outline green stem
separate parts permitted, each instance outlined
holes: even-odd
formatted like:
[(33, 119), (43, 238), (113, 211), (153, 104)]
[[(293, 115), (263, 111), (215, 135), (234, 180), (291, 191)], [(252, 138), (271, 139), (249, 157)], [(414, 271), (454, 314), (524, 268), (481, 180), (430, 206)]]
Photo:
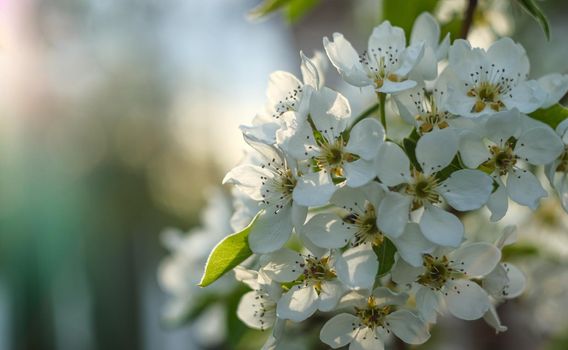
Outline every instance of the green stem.
[(386, 115), (385, 109), (386, 95), (385, 93), (379, 93), (381, 92), (377, 93), (379, 100), (379, 108), (380, 106), (379, 112), (381, 124), (382, 124), (386, 134), (387, 130)]
[(378, 102), (370, 107), (357, 117), (355, 119), (352, 124), (350, 128), (354, 128), (352, 127), (354, 126), (362, 120), (366, 118), (376, 112), (379, 106)]

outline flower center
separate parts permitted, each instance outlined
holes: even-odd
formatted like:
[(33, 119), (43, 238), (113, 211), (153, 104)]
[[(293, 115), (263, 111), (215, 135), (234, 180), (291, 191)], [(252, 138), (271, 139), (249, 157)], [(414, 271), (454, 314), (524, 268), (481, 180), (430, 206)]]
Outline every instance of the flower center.
[(388, 305), (378, 306), (375, 297), (370, 296), (367, 301), (367, 306), (364, 308), (359, 308), (355, 307), (355, 311), (356, 315), (359, 319), (362, 325), (364, 325), (369, 328), (374, 329), (378, 327), (384, 327), (385, 323), (385, 319), (388, 315), (394, 311), (394, 307), (392, 305)]
[(502, 93), (500, 84), (495, 84), (487, 81), (483, 81), (478, 84), (472, 88), (468, 91), (467, 95), (471, 97), (476, 97), (476, 102), (472, 108), (471, 112), (479, 113), (485, 109), (488, 104), (493, 111), (500, 111), (505, 107), (504, 103), (500, 99), (501, 93)]
[(413, 175), (414, 182), (409, 185), (406, 189), (406, 192), (410, 195), (414, 197), (413, 206), (413, 210), (422, 207), (426, 203), (440, 203), (440, 196), (437, 191), (438, 184), (438, 180), (432, 175), (428, 176), (428, 177), (418, 171), (414, 170), (412, 175)]
[(452, 277), (453, 269), (449, 265), (449, 259), (445, 256), (441, 257), (434, 257), (426, 253), (423, 257), (423, 265), (425, 268), (425, 272), (417, 278), (417, 283), (422, 285), (427, 286), (434, 289), (439, 290), (444, 286), (448, 279)]
[(384, 236), (377, 226), (377, 219), (375, 209), (371, 203), (367, 203), (365, 206), (365, 211), (361, 214), (352, 214), (346, 217), (344, 220), (355, 225), (357, 229), (354, 235), (354, 239), (351, 245), (356, 246), (368, 242), (376, 246), (378, 246), (382, 244), (384, 240)]
[(498, 171), (500, 175), (504, 175), (508, 173), (515, 165), (517, 161), (517, 158), (513, 152), (513, 147), (511, 142), (507, 142), (504, 147), (500, 147), (496, 145), (490, 147), (490, 152), (493, 158), (489, 161), (490, 165), (493, 165)]
[(313, 283), (316, 290), (318, 294), (322, 291), (321, 286), (322, 282), (331, 280), (336, 278), (336, 274), (334, 270), (329, 266), (329, 257), (315, 258), (317, 257), (309, 256), (305, 260), (303, 275), (304, 281)]
[(357, 155), (344, 151), (345, 141), (344, 143), (343, 137), (339, 136), (333, 143), (327, 142), (322, 142), (320, 154), (314, 158), (316, 167), (322, 170), (329, 170), (332, 176), (336, 178), (344, 178), (344, 172), (343, 168), (344, 162), (353, 162), (360, 158)]

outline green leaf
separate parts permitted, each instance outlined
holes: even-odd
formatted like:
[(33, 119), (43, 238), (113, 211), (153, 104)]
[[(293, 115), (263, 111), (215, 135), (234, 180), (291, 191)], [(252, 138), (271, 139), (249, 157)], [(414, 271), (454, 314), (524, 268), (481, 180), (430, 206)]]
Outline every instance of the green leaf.
[(320, 0), (291, 0), (288, 4), (285, 9), (285, 15), (287, 20), (291, 23), (297, 22), (299, 20), (304, 16), (311, 10), (316, 6), (317, 6)]
[(282, 8), (293, 0), (265, 0), (259, 5), (250, 11), (248, 15), (249, 19), (254, 20), (260, 19), (260, 18), (272, 13)]
[(380, 277), (383, 276), (389, 272), (390, 272), (395, 261), (394, 256), (397, 250), (393, 243), (389, 239), (385, 237), (383, 242), (378, 246), (374, 246), (373, 248), (377, 256), (379, 263), (379, 269), (376, 276)]
[(537, 246), (530, 243), (516, 243), (516, 244), (503, 247), (502, 252), (502, 259), (505, 261), (513, 260), (517, 258), (524, 258), (539, 255), (539, 249)]
[(517, 0), (521, 7), (536, 19), (536, 20), (540, 25), (544, 32), (547, 40), (550, 40), (550, 31), (548, 19), (542, 11), (535, 2), (534, 0)]
[(383, 0), (383, 20), (389, 20), (392, 24), (403, 28), (408, 40), (409, 38), (414, 20), (423, 12), (433, 12), (437, 3), (437, 0)]
[(417, 141), (420, 137), (414, 128), (412, 132), (409, 136), (402, 140), (402, 146), (410, 161), (414, 168), (418, 170), (422, 170), (417, 160), (415, 152)]
[(565, 107), (559, 104), (557, 104), (545, 109), (540, 109), (534, 112), (529, 114), (530, 117), (545, 123), (552, 127), (554, 129), (563, 121), (568, 118), (568, 108)]
[(198, 286), (205, 287), (211, 284), (249, 257), (252, 255), (248, 242), (248, 236), (259, 215), (258, 213), (250, 224), (241, 231), (237, 233), (234, 233), (226, 237), (215, 246), (209, 256), (205, 266), (205, 270), (201, 280)]

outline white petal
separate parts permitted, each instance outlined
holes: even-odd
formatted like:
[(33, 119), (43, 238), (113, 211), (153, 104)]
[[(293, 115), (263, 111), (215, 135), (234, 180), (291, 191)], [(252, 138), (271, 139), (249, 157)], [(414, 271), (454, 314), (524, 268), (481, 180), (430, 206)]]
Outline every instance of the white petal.
[(281, 101), (285, 99), (294, 89), (298, 89), (303, 85), (295, 76), (290, 73), (283, 71), (277, 71), (272, 73), (269, 77), (269, 81), (267, 91), (267, 95), (269, 106), (273, 108), (275, 106)]
[(315, 125), (324, 137), (329, 135), (326, 133), (333, 133), (334, 135), (338, 135), (347, 127), (347, 118), (349, 118), (351, 114), (351, 109), (348, 100), (341, 94), (329, 88), (324, 87), (320, 90), (312, 93), (310, 101), (310, 113)]
[(310, 85), (316, 89), (320, 87), (320, 79), (319, 72), (318, 68), (314, 62), (306, 56), (300, 51), (301, 60), (302, 60), (301, 66), (301, 70), (304, 83)]
[(410, 161), (402, 149), (397, 145), (391, 142), (386, 142), (380, 147), (377, 159), (377, 174), (382, 183), (388, 186), (395, 186), (399, 184), (407, 182), (410, 177)]
[(320, 337), (321, 341), (335, 349), (349, 344), (353, 339), (355, 331), (353, 329), (353, 324), (358, 324), (360, 320), (355, 316), (347, 313), (343, 313), (335, 316), (326, 322), (320, 332)]
[(481, 318), (488, 310), (490, 306), (490, 300), (487, 294), (479, 285), (474, 282), (466, 280), (457, 280), (455, 281), (448, 281), (445, 293), (447, 293), (444, 298), (450, 312), (454, 316), (464, 320), (473, 320)]
[(441, 303), (441, 292), (432, 290), (428, 287), (420, 287), (416, 294), (416, 304), (419, 311), (421, 315), (427, 322), (431, 323), (435, 323), (437, 318), (437, 314)]
[(273, 178), (274, 174), (269, 169), (249, 164), (244, 164), (236, 167), (229, 171), (224, 178), (222, 183), (235, 185), (238, 189), (254, 200), (259, 201), (263, 199), (261, 191), (263, 179), (264, 177)]
[(456, 133), (450, 128), (439, 130), (435, 130), (422, 136), (418, 141), (416, 147), (416, 157), (424, 173), (427, 175), (434, 173), (441, 170), (451, 163), (458, 150), (458, 139)]
[(438, 23), (434, 17), (427, 12), (422, 12), (415, 20), (412, 29), (410, 39), (410, 44), (418, 43), (424, 41), (426, 45), (432, 48), (437, 48), (440, 35), (440, 27)]
[(522, 205), (525, 205), (534, 210), (538, 207), (540, 199), (546, 197), (547, 193), (544, 189), (535, 175), (528, 171), (523, 169), (514, 169), (508, 174), (507, 183), (507, 190), (512, 200)]
[(432, 205), (427, 205), (425, 209), (419, 224), (422, 232), (427, 239), (434, 243), (444, 246), (457, 247), (462, 242), (464, 234), (464, 226), (456, 216), (437, 207)]
[(502, 263), (500, 263), (487, 275), (482, 279), (482, 286), (484, 290), (496, 300), (501, 300), (504, 296), (504, 291), (508, 283), (507, 273)]
[(556, 73), (552, 74), (546, 75), (538, 79), (537, 81), (546, 94), (546, 98), (540, 108), (546, 108), (550, 107), (558, 102), (568, 91), (568, 74), (563, 74)]
[(420, 230), (419, 225), (415, 223), (408, 223), (405, 228), (403, 234), (399, 237), (393, 240), (393, 242), (397, 248), (397, 251), (401, 258), (413, 266), (421, 266), (423, 261), (422, 257), (424, 253), (430, 252), (434, 246), (430, 241), (426, 239)]
[(459, 141), (459, 148), (461, 159), (466, 166), (470, 168), (476, 168), (482, 163), (490, 159), (490, 154), (487, 147), (483, 142), (481, 137), (477, 134), (471, 131), (467, 131), (461, 133)]
[(316, 291), (313, 286), (295, 285), (288, 292), (284, 294), (277, 304), (277, 314), (278, 318), (291, 320), (295, 322), (300, 322), (308, 318), (317, 310), (318, 304), (318, 296)]
[(349, 141), (345, 148), (345, 151), (355, 154), (366, 160), (370, 160), (376, 157), (376, 156), (385, 136), (384, 130), (381, 124), (375, 119), (370, 119), (368, 118), (361, 121), (354, 126), (351, 131)]
[[(263, 330), (272, 327), (275, 320), (275, 315), (270, 312), (265, 312), (263, 313), (259, 312), (261, 308), (259, 305), (258, 294), (252, 291), (243, 295), (243, 296), (239, 302), (237, 310), (237, 317), (249, 327), (256, 329), (261, 329)], [(265, 300), (264, 303), (270, 303), (270, 301)]]
[(467, 211), (477, 209), (487, 203), (493, 189), (493, 181), (491, 177), (479, 170), (463, 169), (455, 172), (447, 179), (445, 180), (439, 188), (442, 195), (453, 208), (460, 211)]
[(398, 284), (402, 284), (402, 285), (414, 282), (424, 271), (424, 267), (422, 266), (416, 267), (409, 264), (402, 259), (398, 258), (395, 263), (391, 272), (391, 277), (394, 282)]
[(489, 274), (498, 264), (501, 258), (501, 251), (493, 245), (485, 242), (477, 242), (465, 245), (450, 254), (450, 260), (454, 261), (453, 266), (457, 269), (463, 270), (470, 278), (483, 276)]
[(491, 215), (490, 220), (494, 222), (500, 220), (506, 213), (508, 209), (508, 194), (507, 189), (500, 179), (501, 178), (495, 178), (499, 186), (491, 195), (487, 204), (487, 208), (491, 211)]
[(349, 350), (384, 350), (384, 344), (382, 340), (377, 333), (370, 328), (361, 328), (356, 334), (355, 338), (350, 345)]
[(342, 255), (338, 257), (335, 265), (338, 278), (348, 287), (354, 290), (367, 289), (372, 289), (378, 269), (379, 265), (376, 254), (374, 252), (370, 244), (360, 244), (362, 245), (347, 249)]
[(412, 201), (411, 197), (394, 192), (387, 192), (379, 207), (377, 217), (377, 225), (379, 229), (395, 239), (402, 234), (404, 229), (410, 218), (409, 219), (410, 206)]
[(503, 103), (509, 108), (516, 108), (523, 113), (530, 113), (536, 110), (543, 104), (547, 97), (546, 93), (542, 89), (540, 85), (535, 80), (525, 81), (521, 82), (516, 86), (507, 94), (504, 95), (502, 99)]
[(249, 233), (248, 239), (251, 250), (258, 254), (262, 254), (272, 252), (278, 250), (287, 242), (291, 235), (293, 227), (291, 217), (291, 206), (288, 205), (281, 209), (277, 213), (271, 210), (264, 210), (258, 217), (255, 223), (252, 227)]
[(293, 200), (300, 205), (307, 206), (319, 206), (327, 204), (335, 191), (336, 187), (333, 183), (329, 174), (323, 171), (312, 173), (302, 175), (298, 180), (297, 184), (293, 192)]
[(520, 44), (516, 43), (510, 38), (506, 37), (497, 40), (491, 45), (487, 51), (487, 55), (488, 61), (492, 62), (498, 67), (507, 67), (509, 74), (518, 74), (519, 77), (525, 77), (529, 72), (529, 61), (525, 50)]
[(387, 79), (383, 81), (383, 85), (379, 88), (376, 91), (388, 94), (392, 94), (404, 91), (415, 87), (417, 84), (415, 81), (411, 80), (406, 80), (399, 82), (394, 82)]
[[(410, 45), (404, 50), (400, 59), (401, 63), (398, 69), (394, 73), (399, 76), (405, 76), (409, 74), (420, 61), (423, 58), (425, 46), (423, 42), (418, 43)], [(403, 83), (412, 81), (413, 80), (408, 80), (403, 82)], [(412, 89), (415, 85), (407, 87)]]
[(397, 293), (393, 291), (386, 287), (378, 287), (373, 290), (372, 295), (376, 298), (377, 306), (382, 304), (387, 305), (397, 305), (401, 306), (406, 304), (409, 296), (405, 293)]
[(523, 133), (517, 141), (514, 151), (515, 154), (530, 163), (537, 165), (544, 165), (550, 163), (560, 156), (564, 149), (564, 145), (556, 133), (551, 128), (547, 127), (545, 128), (534, 128)]
[(306, 220), (308, 209), (307, 207), (296, 204), (298, 203), (292, 202), (291, 213), (291, 217), (293, 225), (297, 230), (303, 226)]
[(517, 231), (516, 230), (516, 226), (512, 225), (507, 225), (503, 230), (502, 234), (496, 242), (495, 245), (500, 249), (501, 249), (505, 246), (513, 244), (517, 241), (518, 237)]
[(485, 131), (488, 138), (501, 145), (512, 136), (519, 138), (521, 130), (521, 118), (518, 109), (514, 109), (512, 110), (504, 111), (496, 113), (487, 118), (485, 125)]
[(346, 185), (350, 187), (359, 187), (367, 184), (376, 177), (376, 167), (374, 162), (362, 159), (359, 159), (353, 162), (348, 162), (343, 165), (344, 173), (346, 180)]
[(319, 295), (319, 302), (318, 307), (320, 311), (327, 312), (332, 311), (338, 304), (340, 299), (347, 291), (343, 285), (339, 280), (335, 279), (334, 280), (326, 281), (322, 282), (321, 287), (321, 291)]
[(323, 43), (326, 52), (331, 62), (336, 68), (345, 81), (352, 85), (360, 87), (371, 85), (372, 81), (367, 75), (359, 59), (359, 56), (350, 43), (344, 38), (342, 34), (334, 33), (333, 36), (333, 41), (330, 42), (328, 38), (324, 36)]
[(346, 245), (353, 235), (354, 228), (344, 222), (341, 218), (334, 214), (317, 214), (308, 221), (302, 229), (303, 232), (308, 239), (316, 245), (322, 248), (333, 249), (340, 248)]
[(262, 271), (270, 278), (278, 282), (291, 282), (298, 278), (303, 270), (299, 268), (299, 264), (303, 262), (303, 257), (298, 253), (286, 248), (283, 248), (273, 253), (263, 256), (262, 259), (263, 266)]
[(395, 335), (406, 343), (415, 345), (424, 343), (431, 337), (426, 323), (409, 311), (405, 310), (398, 310), (388, 315), (385, 319), (388, 323), (388, 327)]
[(525, 288), (526, 284), (526, 278), (522, 272), (515, 266), (509, 263), (502, 263), (506, 271), (508, 279), (508, 283), (505, 291), (506, 295), (504, 296), (508, 299), (516, 298), (522, 294)]

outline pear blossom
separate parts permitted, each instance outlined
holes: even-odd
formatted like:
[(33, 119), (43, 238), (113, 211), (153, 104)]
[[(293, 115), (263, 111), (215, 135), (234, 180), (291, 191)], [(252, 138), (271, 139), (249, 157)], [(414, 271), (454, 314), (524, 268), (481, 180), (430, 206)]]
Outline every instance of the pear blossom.
[(545, 167), (545, 173), (550, 182), (559, 195), (562, 206), (568, 214), (568, 119), (560, 123), (556, 128), (556, 132), (561, 139), (564, 145), (564, 149), (560, 156), (559, 156), (552, 162)]
[(490, 309), (491, 303), (488, 293), (475, 281), (489, 274), (499, 263), (501, 256), (500, 250), (493, 245), (485, 242), (466, 243), (453, 251), (446, 248), (439, 248), (431, 254), (423, 254), (423, 266), (415, 267), (410, 265), (401, 259), (397, 260), (392, 271), (392, 280), (400, 285), (413, 284), (417, 286), (416, 297), (417, 307), (424, 319), (433, 322), (436, 318), (436, 314), (441, 308), (444, 302), (451, 314), (461, 319), (470, 320), (481, 318)]
[(268, 145), (248, 137), (244, 137), (246, 141), (261, 155), (264, 161), (260, 165), (248, 164), (242, 164), (233, 169), (225, 176), (223, 183), (233, 184), (261, 206), (255, 225), (251, 229), (248, 238), (251, 249), (257, 253), (268, 253), (279, 249), (287, 242), (291, 235), (294, 227), (298, 227), (304, 223), (308, 208), (298, 205), (293, 199), (293, 195), (297, 188), (298, 171), (294, 161), (287, 159), (284, 153), (276, 146)]
[(539, 78), (537, 81), (541, 88), (546, 94), (546, 96), (543, 101), (541, 108), (546, 108), (550, 107), (558, 102), (561, 98), (565, 96), (568, 91), (568, 74), (552, 73)]
[(409, 158), (400, 147), (393, 143), (385, 142), (378, 155), (378, 176), (382, 183), (393, 190), (386, 193), (379, 207), (377, 224), (379, 228), (395, 238), (401, 235), (410, 217), (410, 212), (419, 208), (425, 208), (419, 223), (422, 232), (427, 239), (436, 244), (457, 247), (462, 241), (464, 229), (462, 224), (456, 216), (438, 207), (443, 198), (451, 207), (461, 211), (478, 209), (488, 201), (492, 188), (492, 179), (480, 170), (464, 169), (453, 172), (447, 179), (440, 179), (440, 171), (447, 167), (455, 157), (458, 147), (458, 137), (450, 128), (430, 132), (419, 139), (416, 146), (415, 154), (421, 169), (411, 165)]
[(386, 243), (387, 239), (391, 240), (401, 255), (412, 264), (422, 264), (422, 254), (431, 250), (434, 246), (423, 236), (417, 224), (409, 223), (405, 228), (401, 236), (396, 239), (392, 238), (380, 231), (377, 225), (377, 211), (384, 192), (378, 183), (372, 182), (362, 187), (355, 189), (343, 188), (337, 191), (331, 199), (331, 203), (338, 209), (328, 213), (316, 214), (301, 229), (309, 240), (319, 247), (330, 249), (342, 248), (350, 242), (350, 245), (341, 255), (337, 256), (336, 267), (338, 278), (348, 287), (355, 290), (364, 289), (372, 289), (379, 265), (374, 249)]
[(273, 253), (262, 256), (261, 262), (263, 271), (268, 277), (277, 282), (292, 284), (277, 303), (277, 318), (287, 319), (297, 322), (303, 321), (312, 315), (316, 310), (331, 311), (336, 307), (341, 297), (345, 294), (346, 290), (338, 279), (334, 265), (335, 261), (334, 256), (328, 251), (321, 255), (303, 254), (284, 248)]
[(398, 108), (400, 115), (405, 122), (416, 127), (416, 130), (421, 134), (427, 133), (433, 130), (444, 129), (450, 126), (451, 121), (455, 116), (447, 110), (448, 96), (447, 79), (449, 74), (442, 73), (435, 83), (433, 88), (430, 92), (422, 85), (413, 88), (400, 93), (394, 96), (394, 100)]
[(529, 62), (524, 48), (509, 38), (503, 38), (494, 42), (487, 51), (480, 48), (472, 48), (468, 42), (460, 39), (455, 41), (449, 50), (449, 64), (447, 68), (453, 72), (455, 78), (450, 82), (450, 93), (448, 101), (449, 112), (466, 117), (475, 117), (515, 108), (524, 113), (532, 112), (541, 106), (546, 97), (545, 93), (537, 82), (533, 80), (526, 80), (529, 70)]
[[(493, 302), (483, 318), (490, 325), (499, 333), (507, 330), (507, 327), (502, 325), (496, 310), (496, 304), (500, 303), (506, 300), (515, 298), (522, 294), (526, 284), (526, 280), (522, 272), (515, 266), (508, 262), (500, 262), (493, 270), (481, 280), (481, 286), (490, 296)], [(504, 246), (511, 245), (517, 241), (515, 226), (506, 226), (502, 235), (495, 243), (496, 247), (502, 250)]]
[(438, 74), (438, 62), (446, 58), (450, 43), (450, 33), (447, 33), (443, 40), (439, 43), (440, 33), (440, 25), (432, 15), (427, 12), (423, 12), (416, 19), (413, 25), (410, 37), (410, 46), (419, 45), (424, 42), (424, 51), (423, 56), (411, 73), (412, 78), (416, 77), (420, 80), (435, 80)]
[[(527, 206), (534, 210), (538, 205), (540, 199), (548, 195), (535, 175), (519, 166), (521, 161), (534, 165), (542, 165), (551, 163), (560, 156), (564, 148), (563, 144), (559, 136), (549, 127), (544, 124), (535, 124), (535, 122), (526, 122), (529, 118), (520, 114), (516, 108), (512, 110), (496, 113), (485, 120), (483, 131), (484, 135), (479, 135), (474, 132), (464, 133), (460, 147), (460, 154), (465, 165), (472, 168), (482, 165), (493, 177), (498, 187), (491, 195), (487, 205), (492, 213), (491, 220), (495, 221), (501, 219), (506, 213), (508, 206), (508, 197), (519, 204)], [(506, 185), (503, 179), (506, 175)]]
[(345, 81), (350, 84), (358, 87), (373, 86), (376, 91), (382, 93), (396, 93), (416, 86), (416, 81), (409, 79), (409, 75), (413, 69), (420, 61), (424, 52), (424, 41), (407, 46), (404, 31), (398, 27), (393, 27), (388, 20), (375, 28), (368, 42), (368, 49), (359, 56), (351, 44), (339, 33), (334, 33), (332, 42), (326, 36), (323, 40), (324, 47), (331, 62)]
[(312, 91), (322, 89), (324, 82), (324, 73), (327, 64), (325, 56), (317, 50), (311, 59), (300, 52), (301, 62), (301, 70), (303, 81), (301, 81), (291, 73), (283, 71), (277, 71), (272, 73), (269, 78), (268, 88), (266, 92), (267, 98), (266, 112), (258, 115), (253, 119), (252, 126), (240, 126), (242, 133), (273, 145), (276, 141), (276, 131), (281, 128), (283, 114), (290, 111), (294, 111), (302, 114), (308, 109), (310, 96)]
[(338, 187), (345, 185), (352, 187), (358, 187), (366, 184), (375, 177), (374, 160), (384, 138), (384, 129), (378, 121), (373, 119), (364, 119), (349, 129), (350, 106), (344, 96), (330, 89), (325, 88), (313, 93), (310, 102), (309, 116), (305, 118), (299, 117), (298, 113), (288, 113), (288, 127), (279, 132), (278, 139), (281, 146), (290, 156), (303, 163), (307, 163), (309, 167), (298, 179), (297, 187), (294, 193), (294, 200), (303, 205), (310, 206), (317, 206), (326, 204)]
[(320, 332), (320, 339), (334, 349), (350, 344), (349, 349), (354, 350), (379, 350), (384, 349), (384, 343), (392, 333), (407, 344), (421, 344), (427, 341), (430, 336), (426, 323), (411, 312), (403, 308), (408, 295), (394, 293), (385, 287), (376, 288), (368, 297), (362, 297), (354, 301), (353, 313), (341, 313), (328, 320)]

